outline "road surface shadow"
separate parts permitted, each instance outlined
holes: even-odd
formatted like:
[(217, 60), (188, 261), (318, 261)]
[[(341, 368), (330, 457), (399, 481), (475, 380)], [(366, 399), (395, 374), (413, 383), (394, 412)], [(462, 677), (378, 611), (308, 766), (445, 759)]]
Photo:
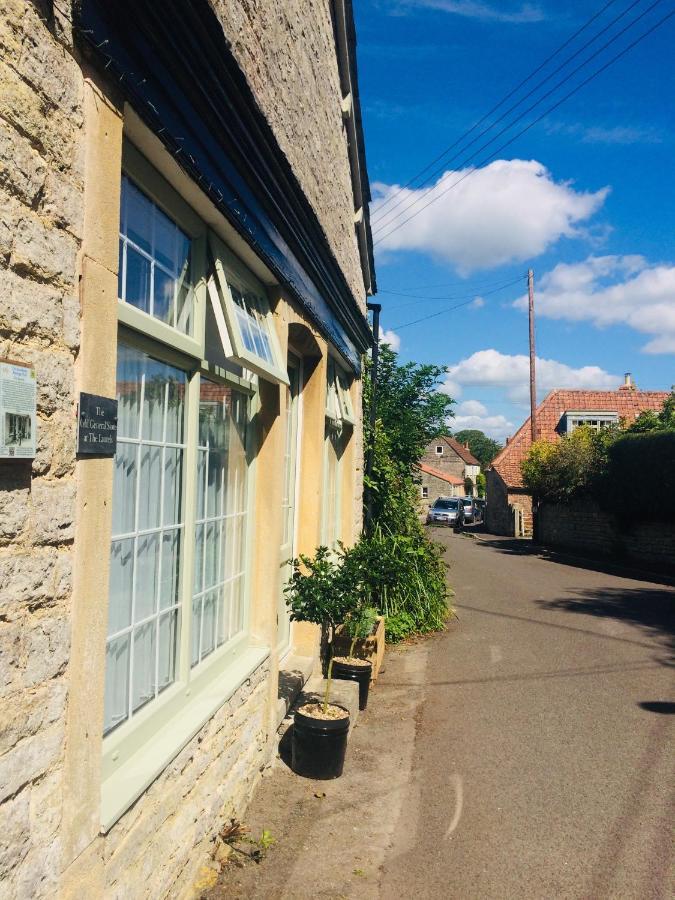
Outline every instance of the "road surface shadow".
[(481, 540), (481, 544), (502, 553), (517, 556), (533, 556), (562, 565), (572, 565), (576, 568), (629, 578), (652, 583), (667, 584), (675, 582), (675, 575), (669, 571), (660, 572), (654, 571), (654, 567), (643, 569), (633, 561), (629, 561), (618, 558), (599, 558), (549, 549), (529, 539), (507, 538), (494, 537)]
[(647, 711), (663, 715), (671, 715), (675, 714), (675, 702), (661, 701), (645, 701), (638, 704), (639, 707)]
[(586, 589), (574, 592), (578, 596), (536, 601), (540, 608), (550, 610), (558, 610), (602, 618), (609, 618), (630, 623), (639, 627), (662, 645), (669, 654), (666, 664), (675, 666), (675, 592), (667, 589), (641, 588), (608, 588)]

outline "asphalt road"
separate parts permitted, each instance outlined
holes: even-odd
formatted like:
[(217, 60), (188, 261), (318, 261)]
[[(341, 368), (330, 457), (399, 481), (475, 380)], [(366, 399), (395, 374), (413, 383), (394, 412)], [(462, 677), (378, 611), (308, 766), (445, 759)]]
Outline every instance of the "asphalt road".
[[(486, 537), (468, 538), (437, 530), (435, 535), (448, 544), (451, 583), (456, 586), (459, 623), (429, 643), (422, 702), (418, 709), (411, 775), (379, 874), (379, 897), (388, 898), (542, 898), (669, 898), (675, 895), (673, 859), (675, 715), (673, 632), (674, 588), (543, 559), (526, 543)], [(405, 687), (399, 672), (398, 681), (386, 680), (390, 691)]]

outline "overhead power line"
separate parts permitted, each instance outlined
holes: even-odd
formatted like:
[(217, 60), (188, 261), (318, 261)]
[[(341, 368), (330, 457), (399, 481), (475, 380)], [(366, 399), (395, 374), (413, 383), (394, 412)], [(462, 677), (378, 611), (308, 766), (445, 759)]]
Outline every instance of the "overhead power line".
[[(459, 164), (458, 169), (464, 169), (472, 164), (476, 155), (484, 150), (521, 121), (538, 106), (572, 78), (582, 69), (600, 55), (663, 1), (655, 0), (650, 6), (632, 20), (611, 38), (547, 91), (520, 113), (477, 149), (473, 151)], [(374, 229), (373, 236), (377, 237), (380, 232), (386, 229), (409, 210), (426, 198), (418, 196), (404, 206), (402, 210), (384, 223), (380, 223), (379, 227)]]
[(384, 208), (399, 194), (413, 184), (419, 177), (425, 173), (451, 150), (467, 137), (513, 96), (551, 61), (582, 33), (610, 7), (619, 0), (610, 0), (567, 39), (551, 54), (546, 58), (494, 106), (456, 140), (444, 150), (424, 168), (415, 175), (405, 184), (392, 194), (378, 210), (378, 214)]
[[(502, 150), (509, 146), (543, 119), (621, 58), (643, 40), (659, 28), (675, 15), (675, 9), (657, 22), (571, 90), (526, 126), (469, 170), (456, 181), (436, 195), (420, 208), (375, 241), (375, 246), (414, 218), (430, 205), (434, 203), (467, 178), (496, 157)], [(500, 132), (500, 134), (508, 130), (515, 122)]]
[[(451, 163), (492, 130), (575, 59), (626, 15), (643, 0), (633, 0), (628, 6), (561, 63), (471, 140), (426, 176), (416, 188), (418, 190), (430, 181)], [(623, 34), (626, 28), (615, 35), (613, 39), (589, 57), (563, 79), (550, 91), (544, 94), (526, 110), (518, 115), (506, 129), (512, 126), (545, 99), (553, 92), (586, 65)], [(382, 207), (378, 208), (373, 234), (383, 230), (398, 217), (390, 215), (410, 197), (403, 197), (389, 209), (384, 216), (380, 215)], [(633, 25), (663, 0), (656, 0), (643, 13), (632, 21)], [(491, 139), (496, 140), (504, 131), (504, 129)], [(405, 208), (409, 208), (416, 202), (413, 198), (413, 202)], [(448, 155), (444, 152), (443, 157)]]
[[(398, 331), (402, 329), (428, 320), (463, 307), (475, 302), (477, 296), (473, 295), (459, 304), (452, 306), (400, 325), (392, 325), (393, 330)], [(493, 291), (486, 292), (485, 296), (496, 293), (518, 283), (522, 282), (522, 275)]]

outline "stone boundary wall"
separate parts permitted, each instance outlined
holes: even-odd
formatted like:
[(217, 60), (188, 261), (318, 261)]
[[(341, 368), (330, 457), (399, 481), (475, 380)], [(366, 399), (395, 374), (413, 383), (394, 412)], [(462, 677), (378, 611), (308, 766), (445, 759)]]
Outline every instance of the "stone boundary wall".
[(537, 514), (537, 541), (548, 547), (571, 550), (595, 557), (611, 557), (623, 561), (669, 572), (675, 572), (675, 522), (663, 522), (649, 521), (637, 518), (628, 526), (622, 526), (613, 515), (605, 512), (593, 501), (585, 499), (572, 505), (552, 504), (541, 504)]

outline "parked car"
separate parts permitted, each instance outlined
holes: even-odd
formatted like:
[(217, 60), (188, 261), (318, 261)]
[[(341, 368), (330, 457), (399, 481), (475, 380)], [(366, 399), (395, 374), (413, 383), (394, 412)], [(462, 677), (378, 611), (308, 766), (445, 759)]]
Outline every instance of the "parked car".
[(428, 511), (427, 520), (427, 524), (438, 524), (459, 527), (464, 524), (465, 519), (464, 506), (462, 499), (449, 497), (439, 497), (433, 504)]
[(464, 497), (462, 501), (464, 508), (464, 523), (473, 523), (475, 520), (475, 511), (474, 502), (472, 497)]

